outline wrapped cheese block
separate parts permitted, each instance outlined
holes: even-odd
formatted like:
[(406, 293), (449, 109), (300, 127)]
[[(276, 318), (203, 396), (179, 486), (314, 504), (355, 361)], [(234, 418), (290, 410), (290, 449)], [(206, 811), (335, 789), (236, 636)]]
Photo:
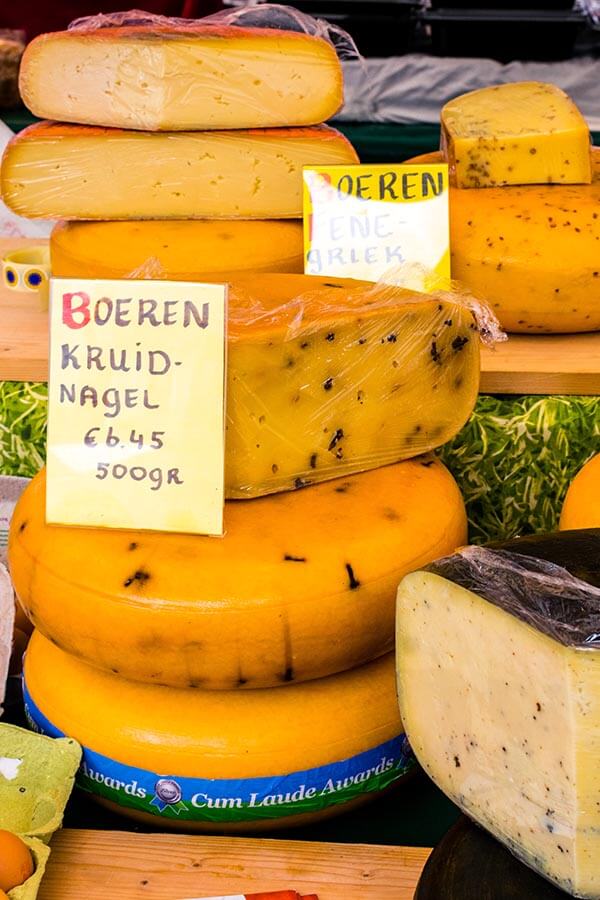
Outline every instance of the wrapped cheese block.
[(560, 520), (560, 528), (564, 530), (600, 527), (600, 453), (591, 458), (580, 470), (570, 485), (565, 498)]
[(0, 718), (2, 714), (2, 705), (4, 701), (7, 680), (9, 671), (13, 641), (13, 633), (15, 614), (14, 592), (10, 578), (4, 565), (0, 562)]
[(460, 188), (478, 188), (520, 184), (562, 184), (591, 183), (591, 173), (589, 149), (590, 135), (585, 119), (571, 99), (555, 85), (538, 82), (519, 82), (491, 86), (462, 95), (448, 102), (441, 111), (443, 153), (450, 167), (451, 180)]
[(21, 65), (20, 88), (24, 102), (37, 117), (67, 122), (155, 131), (231, 129), (319, 124), (332, 116), (343, 103), (342, 69), (333, 46), (321, 38), (292, 31), (209, 24), (173, 22), (72, 30), (42, 35), (30, 42)]
[(276, 272), (303, 273), (303, 237), (302, 222), (293, 220), (231, 220), (227, 221), (197, 220), (149, 220), (145, 221), (59, 223), (50, 236), (51, 267), (54, 277), (107, 278), (127, 278), (133, 274), (140, 277), (198, 281), (227, 281), (241, 272)]
[(397, 659), (400, 708), (408, 737), (418, 759), (432, 779), (468, 816), (490, 831), (524, 862), (571, 895), (596, 900), (600, 897), (600, 658), (600, 529), (518, 539), (494, 548), (469, 547), (403, 579), (398, 594)]
[(25, 129), (10, 142), (2, 159), (1, 190), (4, 201), (15, 213), (31, 218), (102, 219), (220, 218), (267, 219), (274, 218), (299, 218), (302, 214), (302, 166), (354, 164), (359, 160), (350, 143), (339, 132), (326, 126), (258, 130), (152, 133), (42, 122)]
[(225, 505), (225, 535), (221, 540), (193, 535), (50, 526), (45, 522), (45, 471), (37, 476), (22, 496), (13, 519), (9, 551), (16, 591), (41, 632), (62, 649), (95, 665), (134, 680), (189, 688), (226, 689), (271, 687), (322, 677), (359, 665), (393, 649), (395, 591), (403, 574), (455, 549), (466, 540), (466, 518), (462, 498), (451, 475), (434, 457), (405, 462), (297, 492)]
[(188, 830), (247, 831), (290, 826), (330, 817), (378, 796), (389, 786), (400, 783), (413, 766), (413, 757), (404, 738), (395, 695), (393, 654), (345, 674), (285, 689), (238, 692), (191, 691), (133, 683), (91, 667), (65, 654), (36, 632), (26, 658), (25, 697), (27, 715), (35, 728), (53, 736), (66, 734), (77, 739), (85, 749), (77, 783), (81, 789), (117, 811), (156, 827)]
[[(593, 182), (589, 185), (551, 185), (493, 188), (474, 191), (450, 188), (451, 269), (453, 277), (490, 304), (505, 330), (516, 333), (549, 333), (594, 331), (600, 328), (600, 148), (593, 148)], [(414, 158), (410, 162), (443, 162), (441, 155), (433, 153)]]

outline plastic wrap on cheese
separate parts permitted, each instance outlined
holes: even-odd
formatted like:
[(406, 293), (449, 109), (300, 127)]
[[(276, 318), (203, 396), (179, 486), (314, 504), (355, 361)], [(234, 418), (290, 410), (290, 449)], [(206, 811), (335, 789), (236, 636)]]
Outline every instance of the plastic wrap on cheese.
[(295, 488), (392, 463), (424, 453), (445, 443), (460, 430), (472, 411), (479, 387), (479, 338), (499, 335), (491, 312), (457, 291), (426, 295), (389, 285), (302, 275), (256, 275), (233, 279), (229, 296), (226, 462), (226, 493), (229, 498), (251, 497)]
[(226, 131), (185, 131), (156, 133), (60, 123), (40, 122), (24, 130), (9, 143), (2, 160), (0, 189), (5, 203), (15, 213), (32, 218), (51, 218), (105, 220), (160, 219), (265, 219), (298, 218), (302, 217), (302, 168), (306, 166), (355, 164), (359, 159), (350, 142), (340, 133), (326, 125), (298, 128), (275, 128)]
[(283, 6), (265, 6), (234, 10), (197, 20), (152, 15), (138, 10), (88, 17), (72, 23), (70, 30), (38, 36), (27, 48), (21, 68), (20, 87), (24, 102), (38, 117), (62, 121), (150, 131), (228, 129), (319, 124), (332, 116), (343, 103), (343, 77), (339, 56), (357, 55), (353, 40), (340, 29)]

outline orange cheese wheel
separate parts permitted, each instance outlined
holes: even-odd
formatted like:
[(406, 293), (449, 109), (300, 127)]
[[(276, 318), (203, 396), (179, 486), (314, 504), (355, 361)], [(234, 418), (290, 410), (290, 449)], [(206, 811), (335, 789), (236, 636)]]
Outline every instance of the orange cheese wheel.
[[(571, 185), (535, 185), (472, 189), (450, 188), (451, 266), (452, 276), (481, 298), (489, 302), (505, 330), (516, 333), (547, 333), (595, 331), (600, 329), (600, 148), (592, 148), (593, 180), (591, 184)], [(443, 161), (441, 153), (431, 153), (408, 161), (418, 163), (438, 163)]]
[(395, 592), (402, 575), (454, 549), (467, 538), (464, 503), (454, 479), (438, 460), (417, 459), (298, 491), (249, 501), (226, 503), (224, 539), (191, 535), (53, 526), (45, 523), (45, 471), (37, 475), (22, 495), (13, 514), (9, 539), (9, 559), (17, 596), (39, 630), (64, 650), (96, 666), (133, 680), (194, 688), (225, 689), (270, 687), (319, 678), (366, 662), (393, 649)]
[(578, 473), (571, 484), (567, 493), (561, 513), (560, 526), (561, 530), (591, 528), (600, 527), (600, 453), (588, 461)]

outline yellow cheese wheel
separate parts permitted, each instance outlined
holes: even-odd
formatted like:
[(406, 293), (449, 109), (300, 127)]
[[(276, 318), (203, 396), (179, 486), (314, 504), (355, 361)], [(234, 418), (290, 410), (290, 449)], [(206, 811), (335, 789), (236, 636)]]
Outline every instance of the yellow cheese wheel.
[(154, 826), (222, 830), (246, 830), (296, 824), (340, 812), (351, 804), (362, 803), (403, 778), (414, 764), (403, 734), (396, 699), (393, 654), (344, 674), (280, 690), (237, 692), (193, 691), (137, 684), (94, 669), (59, 650), (36, 631), (25, 662), (25, 696), (27, 715), (35, 728), (54, 737), (63, 733), (75, 739), (85, 748), (78, 786), (120, 809), (123, 814), (152, 819)]
[(52, 274), (57, 277), (112, 278), (140, 277), (198, 281), (228, 281), (237, 274), (249, 272), (278, 272), (303, 273), (303, 241), (302, 222), (293, 220), (233, 220), (223, 221), (201, 220), (133, 220), (120, 222), (66, 222), (58, 224), (52, 231), (50, 245)]
[(11, 573), (20, 601), (40, 631), (69, 653), (126, 678), (181, 687), (219, 689), (267, 687), (318, 678), (361, 664), (393, 649), (395, 590), (403, 574), (455, 549), (467, 537), (464, 504), (454, 479), (439, 461), (431, 458), (410, 461), (300, 491), (251, 501), (226, 503), (224, 539), (201, 536), (52, 526), (45, 523), (45, 472), (38, 474), (22, 495), (13, 514), (9, 543)]
[[(483, 190), (450, 188), (451, 263), (452, 276), (491, 305), (505, 330), (515, 333), (549, 333), (594, 331), (600, 329), (600, 148), (592, 148), (593, 180), (591, 184), (569, 185), (532, 185), (517, 187), (492, 187)], [(441, 154), (434, 153), (414, 158), (409, 163), (443, 162)]]
[(561, 513), (560, 526), (561, 530), (593, 528), (600, 527), (600, 453), (588, 461), (578, 473), (571, 484), (567, 493)]

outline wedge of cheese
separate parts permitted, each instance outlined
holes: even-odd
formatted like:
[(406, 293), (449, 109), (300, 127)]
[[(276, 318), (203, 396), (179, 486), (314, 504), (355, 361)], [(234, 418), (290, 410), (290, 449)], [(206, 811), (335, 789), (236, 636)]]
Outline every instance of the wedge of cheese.
[[(589, 185), (546, 185), (494, 188), (477, 191), (450, 187), (451, 272), (453, 277), (491, 305), (505, 330), (514, 333), (572, 333), (600, 330), (600, 148), (592, 148), (593, 180)], [(409, 161), (421, 163), (439, 163), (443, 161), (440, 153), (431, 153)]]
[(406, 731), (417, 758), (431, 778), (463, 811), (507, 845), (521, 860), (573, 896), (599, 900), (600, 891), (600, 533), (600, 529), (518, 539), (495, 549), (471, 547), (405, 577), (399, 588), (397, 615), (397, 661), (400, 708)]
[(220, 218), (268, 219), (273, 218), (299, 218), (302, 214), (302, 166), (357, 163), (357, 156), (350, 143), (339, 132), (327, 127), (234, 131), (150, 133), (42, 122), (29, 127), (10, 141), (2, 161), (1, 190), (4, 201), (15, 213), (32, 218), (103, 219)]
[(600, 527), (600, 453), (591, 458), (579, 471), (569, 487), (562, 509), (560, 523), (561, 530)]
[(360, 665), (393, 649), (395, 591), (403, 574), (455, 549), (466, 540), (466, 513), (456, 482), (440, 462), (432, 457), (389, 466), (301, 491), (250, 501), (225, 504), (225, 535), (222, 540), (202, 536), (51, 526), (45, 520), (45, 471), (36, 477), (19, 500), (10, 535), (10, 564), (18, 595), (42, 633), (70, 654), (131, 680), (213, 690), (270, 688), (320, 678)]
[(380, 796), (386, 788), (400, 783), (413, 768), (414, 759), (403, 733), (396, 701), (393, 654), (345, 674), (283, 689), (241, 692), (192, 691), (132, 683), (89, 666), (58, 649), (36, 632), (26, 658), (25, 699), (27, 716), (35, 729), (54, 737), (63, 734), (76, 738), (83, 746), (83, 762), (76, 781), (80, 789), (121, 813), (159, 828), (218, 831), (248, 831), (295, 825), (325, 818)]
[(442, 144), (453, 182), (460, 188), (477, 188), (521, 184), (567, 184), (590, 183), (591, 177), (589, 129), (585, 120), (571, 99), (555, 85), (538, 82), (516, 82), (484, 88), (458, 97), (446, 104), (441, 111)]
[(134, 274), (139, 277), (199, 281), (229, 281), (231, 277), (250, 272), (276, 272), (303, 273), (303, 237), (302, 222), (293, 220), (232, 220), (228, 221), (196, 220), (119, 221), (117, 222), (64, 222), (54, 227), (50, 240), (52, 274), (57, 277), (110, 278), (126, 278)]
[(67, 122), (155, 131), (231, 129), (319, 124), (335, 114), (343, 100), (342, 68), (333, 47), (323, 39), (291, 31), (211, 25), (157, 25), (153, 24), (103, 28), (92, 31), (76, 30), (41, 35), (29, 44), (20, 68), (20, 92), (25, 103), (37, 117)]

